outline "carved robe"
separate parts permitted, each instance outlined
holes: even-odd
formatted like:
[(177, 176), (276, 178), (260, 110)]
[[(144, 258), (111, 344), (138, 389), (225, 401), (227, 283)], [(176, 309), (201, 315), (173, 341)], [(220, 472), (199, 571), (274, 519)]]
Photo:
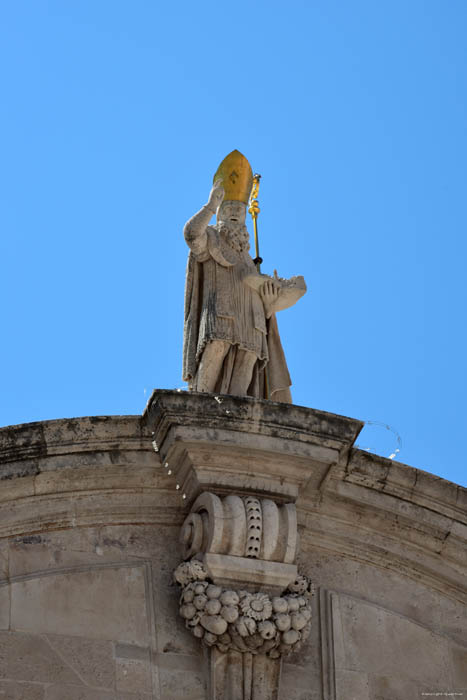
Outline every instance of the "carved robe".
[(196, 246), (196, 251), (189, 254), (186, 277), (183, 364), (183, 379), (189, 383), (191, 389), (196, 390), (196, 377), (198, 365), (205, 346), (210, 340), (223, 340), (230, 343), (231, 347), (224, 361), (222, 372), (214, 391), (228, 394), (231, 379), (234, 372), (237, 349), (253, 352), (258, 358), (247, 395), (265, 398), (264, 370), (267, 365), (269, 398), (276, 401), (291, 402), (290, 387), (291, 383), (274, 315), (267, 321), (265, 317), (263, 303), (258, 293), (243, 282), (244, 277), (256, 273), (256, 268), (248, 252), (234, 250), (225, 238), (216, 228), (208, 226), (205, 247)]

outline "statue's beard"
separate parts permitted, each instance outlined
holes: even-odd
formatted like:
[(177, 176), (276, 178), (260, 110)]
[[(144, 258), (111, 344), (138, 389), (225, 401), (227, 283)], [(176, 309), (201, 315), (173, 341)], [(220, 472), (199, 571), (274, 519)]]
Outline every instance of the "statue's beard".
[(220, 221), (217, 226), (218, 231), (232, 248), (238, 252), (248, 251), (250, 247), (249, 234), (247, 228), (244, 223), (227, 221)]

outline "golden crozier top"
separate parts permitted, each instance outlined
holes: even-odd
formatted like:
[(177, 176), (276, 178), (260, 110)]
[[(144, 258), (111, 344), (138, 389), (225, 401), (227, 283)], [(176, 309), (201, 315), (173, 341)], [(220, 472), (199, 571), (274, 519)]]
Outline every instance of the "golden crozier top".
[(247, 159), (238, 150), (234, 150), (225, 157), (219, 166), (213, 178), (213, 183), (220, 179), (225, 191), (224, 201), (240, 201), (246, 204), (248, 203), (253, 183), (253, 174), (252, 169)]

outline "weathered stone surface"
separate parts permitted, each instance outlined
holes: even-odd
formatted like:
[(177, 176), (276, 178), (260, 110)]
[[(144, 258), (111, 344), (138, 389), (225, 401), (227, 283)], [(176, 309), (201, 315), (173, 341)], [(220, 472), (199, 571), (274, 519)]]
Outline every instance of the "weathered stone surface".
[(359, 598), (327, 591), (321, 591), (321, 610), (320, 614), (323, 667), (326, 671), (330, 696), (339, 698), (352, 689), (352, 697), (385, 698), (406, 698), (418, 688), (418, 692), (446, 692), (460, 689), (461, 676), (457, 675), (462, 667), (460, 657), (456, 660), (454, 673), (450, 661), (454, 648), (463, 655), (465, 648), (461, 650), (443, 635), (439, 635), (408, 618), (398, 615), (379, 606), (374, 606)]
[(430, 685), (405, 679), (397, 676), (369, 676), (369, 696), (371, 700), (407, 700), (407, 698), (423, 698), (422, 693), (428, 693), (427, 697), (438, 697), (435, 695), (430, 695), (439, 692), (453, 692), (452, 687), (448, 690), (438, 691)]
[(146, 450), (144, 439), (146, 435), (138, 417), (134, 416), (99, 416), (74, 419), (60, 419), (0, 428), (0, 461), (2, 465), (2, 479), (16, 478), (43, 472), (45, 467), (50, 466), (54, 469), (60, 468), (65, 464), (70, 466), (74, 463), (72, 457), (74, 453), (80, 457), (77, 463), (82, 463), (83, 453), (87, 461), (95, 464), (114, 463), (116, 455), (123, 456), (129, 450)]
[(117, 691), (123, 692), (142, 693), (151, 694), (152, 690), (152, 685), (151, 672), (149, 660), (131, 659), (125, 659), (119, 658), (116, 664), (116, 685)]
[(351, 670), (343, 669), (338, 669), (336, 672), (336, 698), (344, 698), (347, 700), (370, 700), (370, 696), (369, 679), (368, 674)]
[(313, 675), (310, 671), (309, 667), (305, 668), (284, 662), (282, 666), (281, 681), (280, 683), (281, 693), (280, 697), (286, 700), (321, 700), (322, 696), (322, 687), (320, 674)]
[(12, 632), (0, 632), (0, 679), (24, 681), (32, 681), (46, 683), (81, 683), (79, 677), (51, 646), (46, 639), (35, 635)]
[(65, 573), (50, 574), (16, 582), (11, 585), (11, 629), (41, 633), (73, 635), (101, 639), (117, 639), (143, 645), (148, 643), (148, 624), (145, 591), (144, 570), (140, 567), (117, 567), (113, 568), (101, 568)]
[(4, 681), (0, 680), (0, 700), (44, 700), (45, 686), (37, 683), (17, 683), (13, 681)]
[(467, 690), (467, 646), (461, 647), (456, 644), (450, 644), (449, 649), (450, 659), (449, 670), (452, 681), (452, 684), (454, 688)]
[(115, 688), (115, 671), (114, 650), (112, 642), (78, 637), (66, 637), (62, 635), (47, 635), (48, 642), (61, 658), (73, 669), (84, 684), (101, 688), (111, 689)]
[[(270, 499), (266, 491), (275, 479), (280, 503), (295, 500), (300, 534), (299, 570), (311, 578), (319, 590), (312, 599), (314, 621), (307, 642), (284, 663), (279, 700), (348, 700), (351, 694), (371, 700), (406, 700), (426, 692), (467, 692), (467, 633), (466, 552), (467, 505), (466, 490), (410, 467), (350, 448), (360, 423), (303, 408), (224, 396), (220, 404), (210, 395), (193, 395), (185, 402), (185, 393), (162, 392), (166, 407), (157, 417), (160, 436), (170, 449), (178, 450), (182, 439), (188, 444), (179, 466), (198, 464), (219, 487), (215, 492), (222, 497), (231, 489), (230, 476), (243, 480), (243, 492)], [(11, 700), (207, 700), (206, 668), (198, 643), (178, 615), (179, 597), (171, 575), (183, 556), (177, 537), (189, 508), (151, 445), (153, 437), (146, 416), (46, 422), (0, 430), (0, 473), (5, 479), (0, 490), (0, 628), (0, 698)], [(132, 676), (141, 688), (122, 689)]]
[(10, 597), (11, 591), (9, 585), (2, 585), (0, 588), (0, 630), (8, 630), (10, 627)]
[(45, 690), (44, 700), (115, 700), (116, 696), (115, 692), (98, 689), (87, 688), (87, 687), (68, 684), (61, 684), (47, 687)]
[(161, 684), (161, 700), (187, 700), (188, 697), (191, 700), (206, 700), (207, 696), (206, 694), (205, 671), (201, 663), (197, 672), (178, 669), (168, 669), (164, 668), (160, 670)]
[(0, 580), (7, 578), (9, 571), (9, 545), (8, 541), (4, 540), (0, 540)]
[(217, 493), (246, 493), (268, 496), (276, 501), (295, 502), (300, 489), (311, 482), (319, 487), (330, 466), (345, 457), (364, 423), (313, 409), (232, 396), (219, 396), (161, 391), (154, 391), (143, 416), (143, 422), (153, 434), (154, 443), (165, 467), (173, 473), (174, 483), (190, 504), (202, 491), (213, 491)]
[(165, 561), (170, 553), (171, 568), (164, 568), (159, 570), (155, 566), (154, 575), (154, 602), (157, 618), (156, 636), (157, 640), (157, 651), (165, 655), (192, 655), (199, 659), (200, 653), (196, 639), (184, 628), (183, 624), (174, 624), (174, 619), (179, 617), (178, 594), (173, 579), (173, 571), (179, 560), (176, 540), (163, 556)]
[[(396, 676), (438, 687), (450, 688), (451, 682), (448, 669), (448, 643), (445, 638), (407, 619), (366, 603), (340, 595), (338, 599), (339, 609), (338, 613), (343, 637), (343, 659), (338, 659), (342, 664), (343, 669), (368, 673), (378, 676)], [(391, 654), (386, 653), (388, 640), (394, 640), (391, 646)]]
[[(105, 526), (110, 522), (128, 523), (147, 522), (159, 523), (162, 517), (165, 522), (176, 522), (179, 500), (171, 482), (160, 468), (160, 463), (151, 446), (150, 437), (138, 416), (68, 419), (0, 428), (0, 468), (2, 515), (0, 522), (0, 537), (29, 534), (92, 524)], [(34, 503), (34, 514), (31, 518), (30, 498)]]

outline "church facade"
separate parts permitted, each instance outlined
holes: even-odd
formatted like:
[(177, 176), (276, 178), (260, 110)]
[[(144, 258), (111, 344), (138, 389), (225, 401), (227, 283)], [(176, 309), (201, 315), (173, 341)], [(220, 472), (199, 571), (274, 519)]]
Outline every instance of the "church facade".
[(142, 416), (91, 417), (40, 422), (0, 429), (0, 698), (11, 700), (239, 700), (400, 700), (442, 695), (467, 696), (467, 639), (466, 588), (467, 490), (425, 472), (354, 448), (362, 422), (312, 409), (252, 398), (156, 390)]

